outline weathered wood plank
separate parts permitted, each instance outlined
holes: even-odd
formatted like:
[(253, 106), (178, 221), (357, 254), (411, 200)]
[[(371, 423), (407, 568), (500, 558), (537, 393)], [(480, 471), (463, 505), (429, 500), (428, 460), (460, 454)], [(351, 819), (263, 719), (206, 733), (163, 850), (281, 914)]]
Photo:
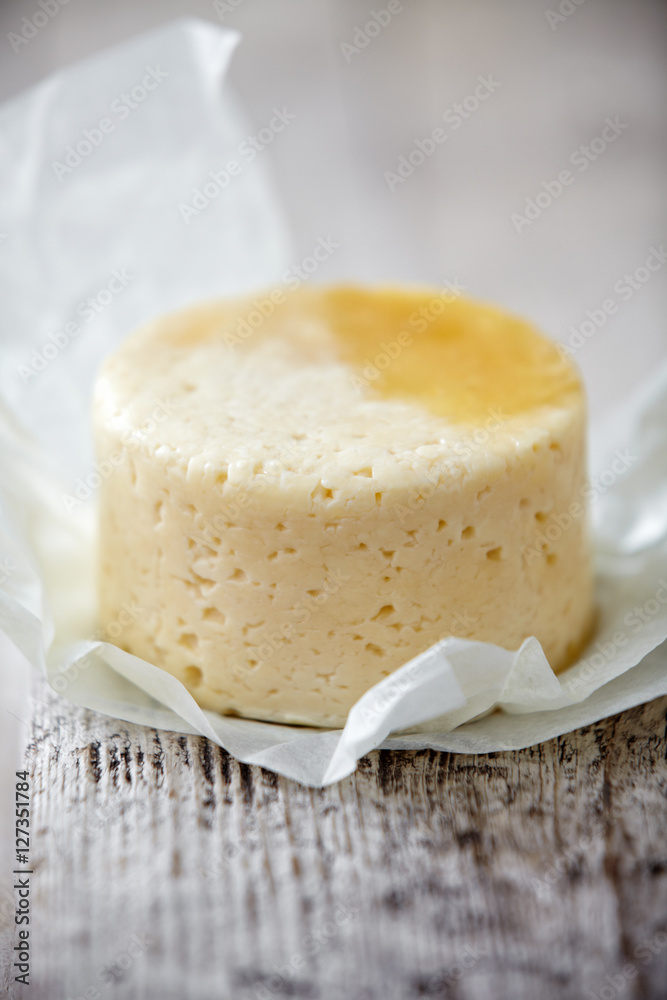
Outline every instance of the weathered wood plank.
[(452, 997), (496, 1000), (601, 996), (660, 998), (667, 992), (666, 698), (529, 750), (476, 757), (433, 752), (378, 752), (363, 760), (357, 774), (331, 789), (315, 791), (237, 762), (206, 740), (144, 729), (73, 708), (39, 684), (29, 760), (33, 772), (34, 964), (30, 1000), (87, 996), (187, 1000), (258, 1000), (263, 997), (381, 1000)]

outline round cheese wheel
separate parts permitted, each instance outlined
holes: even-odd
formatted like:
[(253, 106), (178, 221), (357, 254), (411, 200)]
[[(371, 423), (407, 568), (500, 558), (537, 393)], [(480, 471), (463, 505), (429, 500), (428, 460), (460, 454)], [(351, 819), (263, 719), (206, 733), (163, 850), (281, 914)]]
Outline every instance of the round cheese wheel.
[(350, 708), (367, 689), (446, 635), (474, 638), (515, 650), (529, 635), (538, 637), (555, 671), (569, 664), (589, 632), (592, 613), (592, 571), (586, 512), (585, 401), (580, 378), (566, 354), (526, 323), (497, 309), (437, 291), (341, 288), (271, 291), (245, 300), (209, 304), (158, 319), (130, 336), (104, 365), (95, 389), (94, 426), (98, 457), (113, 469), (100, 488), (100, 623), (110, 640), (179, 677), (202, 707), (259, 719), (324, 726), (342, 725)]

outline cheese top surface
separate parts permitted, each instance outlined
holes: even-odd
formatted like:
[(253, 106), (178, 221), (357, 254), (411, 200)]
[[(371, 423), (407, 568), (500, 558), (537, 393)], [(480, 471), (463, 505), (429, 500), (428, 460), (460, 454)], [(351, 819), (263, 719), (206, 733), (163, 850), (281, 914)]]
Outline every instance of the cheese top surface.
[[(362, 371), (369, 360), (383, 354), (400, 363), (379, 368), (373, 388), (387, 398), (416, 400), (431, 412), (454, 422), (483, 422), (491, 407), (501, 407), (508, 416), (557, 402), (576, 388), (577, 380), (573, 368), (552, 343), (536, 333), (527, 323), (487, 306), (456, 298), (448, 302), (437, 296), (388, 290), (377, 296), (351, 289), (330, 291), (320, 298), (305, 296), (300, 317), (305, 325), (314, 321), (329, 328), (342, 359)], [(403, 347), (395, 359), (390, 357)]]
[(341, 726), (351, 705), (372, 685), (446, 635), (460, 635), (516, 649), (527, 636), (536, 634), (555, 670), (566, 664), (590, 626), (592, 579), (585, 511), (585, 403), (575, 366), (529, 325), (489, 306), (423, 290), (303, 289), (290, 293), (262, 293), (240, 301), (214, 303), (160, 318), (133, 334), (105, 364), (96, 386), (94, 424), (99, 458), (114, 468), (100, 487), (100, 621), (115, 637), (128, 600), (145, 609), (114, 641), (181, 678), (202, 706), (261, 719)]
[[(355, 477), (354, 493), (371, 477), (388, 484), (400, 466), (412, 465), (423, 474), (425, 465), (446, 462), (453, 476), (466, 473), (455, 446), (476, 427), (493, 426), (489, 447), (500, 453), (514, 450), (524, 431), (531, 436), (540, 424), (539, 411), (549, 411), (542, 424), (551, 424), (557, 413), (584, 404), (578, 372), (556, 347), (526, 323), (489, 306), (427, 292), (340, 288), (282, 293), (281, 304), (261, 295), (245, 300), (212, 304), (160, 319), (139, 331), (106, 363), (96, 391), (102, 419), (186, 471), (190, 463), (218, 470), (227, 465), (231, 482), (261, 473), (269, 477), (308, 473), (319, 476), (325, 488), (342, 489), (345, 477)], [(162, 404), (168, 417), (156, 422), (150, 414)]]

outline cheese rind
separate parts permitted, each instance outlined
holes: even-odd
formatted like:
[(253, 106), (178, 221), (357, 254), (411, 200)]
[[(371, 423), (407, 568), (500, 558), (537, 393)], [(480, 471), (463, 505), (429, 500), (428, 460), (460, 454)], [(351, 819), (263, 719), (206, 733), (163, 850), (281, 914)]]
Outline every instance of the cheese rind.
[(203, 707), (274, 721), (338, 727), (362, 692), (445, 635), (459, 635), (517, 648), (528, 635), (537, 635), (554, 670), (568, 664), (590, 627), (592, 603), (591, 561), (585, 506), (585, 401), (575, 368), (553, 345), (521, 322), (487, 306), (460, 300), (436, 309), (438, 292), (331, 290), (294, 292), (254, 325), (255, 302), (218, 303), (163, 318), (132, 335), (104, 365), (95, 391), (94, 424), (99, 460), (111, 460), (115, 471), (101, 485), (100, 615), (104, 629), (121, 621), (124, 602), (141, 609), (115, 641), (179, 677)]

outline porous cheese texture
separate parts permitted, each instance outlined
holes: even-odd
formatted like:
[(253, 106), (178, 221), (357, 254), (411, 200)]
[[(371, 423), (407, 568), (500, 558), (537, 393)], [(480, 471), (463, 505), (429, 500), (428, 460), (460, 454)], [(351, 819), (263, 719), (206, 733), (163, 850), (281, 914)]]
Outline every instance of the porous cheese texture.
[(178, 677), (202, 707), (264, 720), (325, 726), (342, 726), (350, 708), (367, 689), (446, 635), (468, 637), (516, 649), (528, 635), (538, 637), (555, 671), (566, 666), (586, 637), (592, 614), (591, 558), (585, 508), (585, 401), (578, 373), (567, 357), (526, 323), (491, 307), (432, 290), (369, 290), (343, 287), (266, 293), (246, 300), (210, 304), (156, 320), (135, 333), (107, 360), (95, 386), (94, 425), (99, 462), (109, 471), (100, 488), (100, 622), (110, 640)]

